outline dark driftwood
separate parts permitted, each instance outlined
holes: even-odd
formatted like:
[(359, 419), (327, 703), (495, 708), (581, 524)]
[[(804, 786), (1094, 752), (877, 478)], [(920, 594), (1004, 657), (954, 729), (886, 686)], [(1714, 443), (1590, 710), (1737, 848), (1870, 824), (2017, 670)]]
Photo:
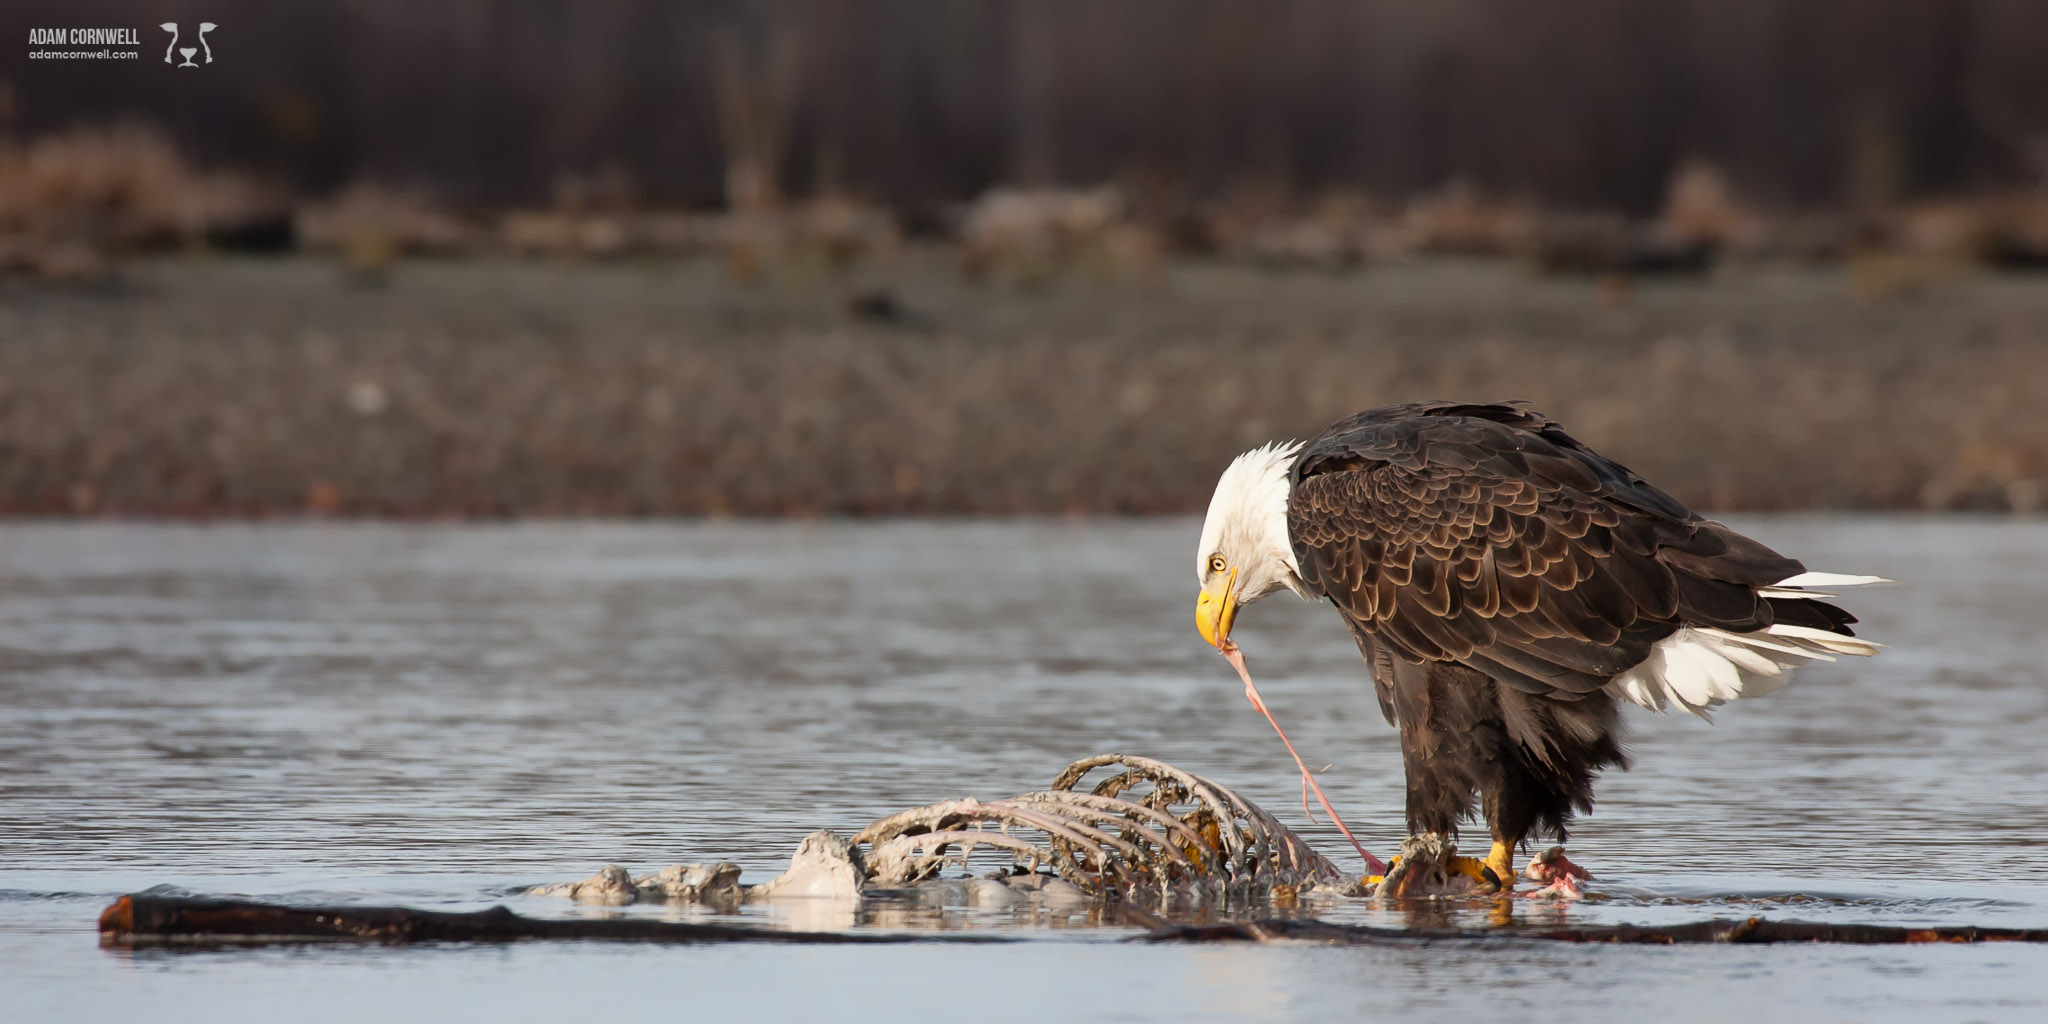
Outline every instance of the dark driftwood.
[[(1014, 941), (1018, 937), (952, 933), (795, 932), (733, 925), (675, 923), (641, 919), (539, 919), (520, 916), (503, 907), (468, 913), (427, 911), (396, 907), (301, 907), (237, 900), (132, 894), (115, 901), (99, 918), (103, 942), (119, 945), (224, 945), (293, 942), (501, 942), (525, 940), (587, 940), (662, 943), (760, 942), (812, 944)], [(1164, 925), (1138, 937), (1136, 941), (1194, 943), (1300, 941), (1339, 945), (1388, 945), (1438, 942), (1519, 941), (1668, 945), (1677, 944), (1814, 942), (1856, 944), (1953, 943), (1999, 941), (2048, 942), (2048, 930), (1963, 927), (1922, 928), (1751, 919), (1722, 919), (1663, 927), (1619, 926), (1522, 930), (1429, 931), (1335, 925), (1313, 920), (1276, 920), (1197, 926)], [(1141, 911), (1130, 916), (1134, 922), (1157, 921)]]
[(803, 932), (718, 924), (680, 923), (631, 918), (595, 919), (543, 919), (523, 917), (501, 906), (474, 912), (440, 912), (397, 907), (320, 907), (275, 905), (254, 901), (131, 894), (121, 897), (100, 915), (101, 941), (118, 945), (222, 945), (297, 942), (373, 942), (395, 944), (426, 942), (501, 942), (527, 940), (587, 940), (659, 943), (764, 942), (801, 944), (1014, 941), (1007, 936), (844, 932)]
[(1755, 917), (1743, 919), (1719, 919), (1660, 927), (1628, 925), (1519, 930), (1411, 930), (1338, 925), (1312, 920), (1280, 920), (1160, 928), (1142, 937), (1142, 941), (1190, 943), (1300, 941), (1339, 945), (1377, 945), (1440, 942), (1540, 940), (1558, 942), (1659, 945), (1730, 943), (1809, 943), (1882, 944), (2008, 942), (2048, 942), (2048, 929), (2009, 929), (1972, 927), (1910, 927), (1771, 920)]

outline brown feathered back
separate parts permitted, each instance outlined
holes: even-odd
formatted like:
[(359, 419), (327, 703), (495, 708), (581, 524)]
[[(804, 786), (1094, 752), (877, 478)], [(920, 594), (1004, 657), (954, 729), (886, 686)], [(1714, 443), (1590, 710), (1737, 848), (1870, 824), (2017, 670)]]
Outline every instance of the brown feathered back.
[(1434, 402), (1380, 407), (1341, 421), (1307, 443), (1293, 466), (1287, 524), (1304, 583), (1336, 604), (1357, 631), (1409, 662), (1459, 662), (1519, 691), (1574, 700), (1646, 658), (1652, 645), (1684, 624), (1747, 632), (1783, 622), (1844, 632), (1854, 617), (1820, 601), (1779, 601), (1757, 595), (1756, 589), (1801, 573), (1803, 564), (1698, 515), (1624, 467), (1586, 448), (1551, 420), (1518, 404), (1465, 404)]

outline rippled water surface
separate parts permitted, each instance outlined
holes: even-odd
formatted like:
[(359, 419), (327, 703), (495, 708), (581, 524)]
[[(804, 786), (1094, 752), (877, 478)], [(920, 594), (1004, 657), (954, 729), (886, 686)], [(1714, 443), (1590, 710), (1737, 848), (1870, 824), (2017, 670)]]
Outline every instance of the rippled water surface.
[[(151, 1019), (652, 1016), (884, 1019), (949, 1010), (991, 1020), (1347, 1018), (1397, 1012), (1667, 1019), (2048, 1020), (2048, 947), (1563, 948), (1521, 941), (1478, 948), (1146, 947), (1115, 944), (1132, 930), (1085, 916), (1016, 918), (969, 911), (852, 922), (749, 909), (762, 925), (988, 928), (1032, 940), (1006, 946), (341, 948), (128, 952), (99, 948), (93, 920), (114, 896), (158, 884), (280, 898), (567, 914), (599, 912), (513, 892), (519, 885), (585, 877), (596, 867), (734, 859), (763, 881), (807, 833), (958, 795), (1000, 796), (1043, 786), (1068, 760), (1113, 749), (1159, 757), (1236, 786), (1336, 856), (1343, 840), (1303, 821), (1287, 756), (1192, 629), (1192, 522), (978, 524), (363, 526), (0, 526), (0, 971), (8, 1021), (147, 1014)], [(1634, 772), (1607, 777), (1572, 849), (1600, 878), (1596, 897), (1569, 907), (1518, 904), (1508, 924), (1655, 922), (1744, 915), (1871, 922), (2048, 927), (2048, 524), (1961, 519), (1751, 518), (1737, 524), (1819, 569), (1884, 573), (1908, 585), (1852, 594), (1865, 634), (1892, 646), (1879, 660), (1813, 669), (1783, 694), (1723, 709), (1715, 725), (1630, 711)], [(1244, 613), (1238, 629), (1266, 695), (1363, 839), (1387, 852), (1401, 834), (1399, 756), (1352, 645), (1329, 610), (1278, 597)], [(1317, 908), (1324, 917), (1378, 925), (1497, 926), (1484, 904), (1415, 915), (1349, 903)]]

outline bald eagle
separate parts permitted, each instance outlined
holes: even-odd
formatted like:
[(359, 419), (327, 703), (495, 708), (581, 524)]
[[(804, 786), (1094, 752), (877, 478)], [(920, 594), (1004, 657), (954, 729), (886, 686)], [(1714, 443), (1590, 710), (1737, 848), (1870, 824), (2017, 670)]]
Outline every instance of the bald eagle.
[(1618, 700), (1660, 711), (1673, 706), (1703, 717), (1723, 702), (1777, 691), (1800, 664), (1874, 654), (1878, 645), (1852, 637), (1853, 618), (1819, 588), (1885, 582), (1877, 577), (1820, 573), (1695, 512), (1522, 404), (1430, 402), (1377, 407), (1339, 422), (1304, 444), (1271, 444), (1240, 455), (1222, 474), (1207, 513), (1198, 550), (1198, 629), (1211, 646), (1234, 654), (1231, 631), (1238, 609), (1280, 589), (1333, 604), (1367, 661), (1381, 711), (1401, 735), (1409, 830), (1454, 835), (1478, 803), (1494, 841), (1486, 861), (1463, 860), (1460, 869), (1494, 887), (1513, 887), (1515, 850), (1539, 831), (1564, 839), (1572, 815), (1592, 809), (1592, 785), (1601, 769), (1629, 767), (1619, 736)]

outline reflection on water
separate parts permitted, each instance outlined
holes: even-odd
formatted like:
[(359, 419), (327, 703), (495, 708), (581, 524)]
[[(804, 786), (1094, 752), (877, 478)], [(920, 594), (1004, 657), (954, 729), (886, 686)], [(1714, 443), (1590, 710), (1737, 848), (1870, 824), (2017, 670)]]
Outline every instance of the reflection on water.
[[(503, 902), (527, 914), (628, 913), (693, 920), (705, 907), (590, 908), (515, 893), (525, 884), (579, 878), (612, 861), (646, 872), (674, 862), (735, 860), (758, 882), (780, 868), (803, 835), (957, 795), (999, 796), (1042, 786), (1071, 759), (1112, 749), (1158, 757), (1233, 785), (1344, 863), (1347, 846), (1331, 828), (1305, 823), (1287, 757), (1189, 622), (1191, 522), (1031, 524), (356, 526), (12, 525), (0, 536), (0, 958), (54, 979), (93, 984), (112, 955), (89, 950), (91, 917), (112, 895), (158, 883), (296, 899), (468, 907)], [(1597, 895), (1578, 905), (1511, 904), (1512, 924), (1663, 922), (1749, 914), (1865, 921), (2037, 925), (2048, 922), (2047, 748), (2037, 741), (2048, 721), (2048, 525), (2018, 522), (1786, 518), (1740, 524), (1821, 569), (1884, 573), (1909, 584), (1848, 599), (1885, 656), (1812, 670), (1784, 694), (1722, 710), (1715, 725), (1630, 712), (1635, 771), (1602, 780), (1600, 809), (1574, 832), (1573, 856), (1600, 876)], [(1400, 761), (1351, 644), (1326, 609), (1274, 599), (1246, 612), (1238, 629), (1265, 693), (1330, 792), (1367, 844), (1387, 853), (1400, 838)], [(1115, 939), (1136, 926), (1118, 913), (882, 903), (850, 909), (753, 905), (725, 918), (793, 927), (1019, 929), (1043, 938)], [(1350, 901), (1310, 901), (1291, 912), (1377, 926), (1480, 927), (1503, 922), (1492, 902), (1391, 910)], [(1215, 997), (1218, 1006), (1268, 998), (1256, 983)], [(1212, 954), (1183, 951), (1174, 962), (1197, 978)], [(292, 963), (349, 964), (364, 955), (327, 951)]]

